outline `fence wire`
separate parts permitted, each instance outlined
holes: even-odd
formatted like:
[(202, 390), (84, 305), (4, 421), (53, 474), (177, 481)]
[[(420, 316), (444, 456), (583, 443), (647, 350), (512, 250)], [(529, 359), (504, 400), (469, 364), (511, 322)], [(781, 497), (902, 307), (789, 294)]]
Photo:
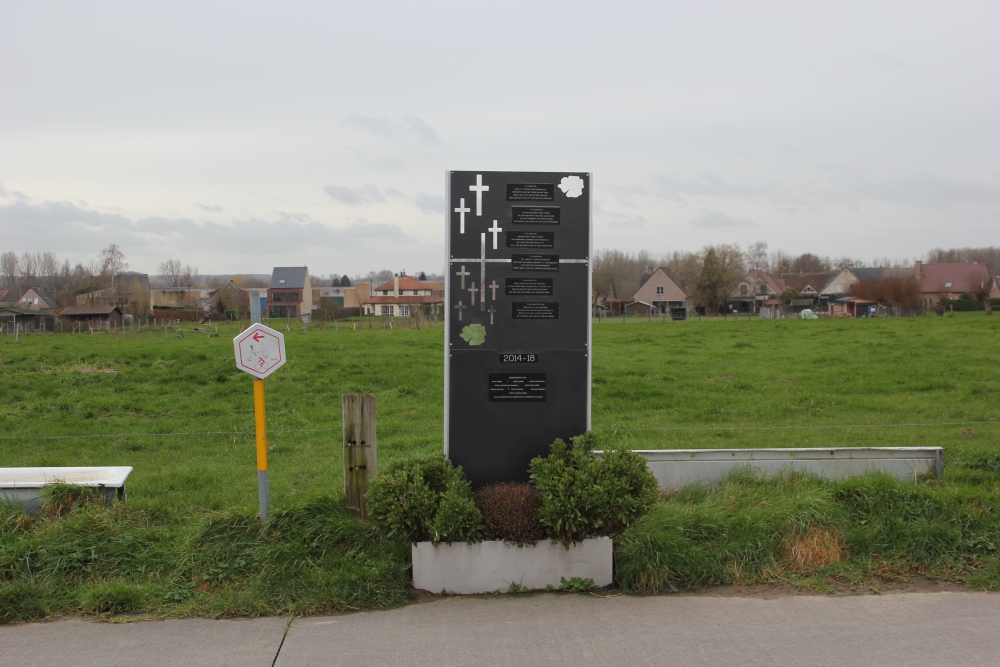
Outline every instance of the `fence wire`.
[[(753, 427), (735, 426), (659, 427), (595, 427), (590, 430), (608, 432), (654, 432), (745, 431), (816, 430), (890, 428), (926, 428), (949, 427), (978, 425), (983, 426), (995, 426), (1000, 425), (999, 421), (962, 421), (960, 422), (860, 424), (812, 425), (794, 425)], [(231, 431), (207, 431), (152, 433), (116, 433), (60, 435), (49, 436), (35, 435), (0, 435), (0, 440), (52, 440), (75, 439), (116, 438), (150, 438), (199, 435), (225, 435), (248, 436), (254, 435), (254, 430), (235, 430)], [(339, 432), (339, 427), (314, 429), (268, 429), (268, 436), (298, 433), (330, 433)], [(443, 434), (443, 427), (377, 427), (377, 432), (438, 432)]]

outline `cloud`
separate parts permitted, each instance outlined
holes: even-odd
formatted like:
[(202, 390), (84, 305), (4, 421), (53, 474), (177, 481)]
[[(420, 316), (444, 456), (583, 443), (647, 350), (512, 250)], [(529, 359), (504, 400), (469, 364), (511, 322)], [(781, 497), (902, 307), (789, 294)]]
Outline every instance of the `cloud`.
[(198, 202), (194, 202), (196, 206), (207, 212), (222, 212), (223, 210), (222, 206), (214, 205), (215, 206), (202, 204)]
[[(210, 257), (214, 261), (222, 263), (222, 255), (231, 258), (224, 263), (236, 265), (256, 264), (262, 256), (276, 264), (294, 262), (320, 248), (336, 249), (338, 253), (358, 253), (373, 247), (410, 246), (417, 242), (396, 225), (355, 220), (344, 226), (334, 226), (320, 222), (299, 211), (273, 211), (265, 218), (255, 217), (237, 220), (228, 224), (184, 218), (150, 217), (135, 219), (118, 214), (103, 213), (65, 201), (47, 201), (38, 205), (19, 201), (0, 206), (0, 228), (5, 229), (5, 245), (11, 248), (51, 250), (75, 263), (96, 254), (110, 242), (119, 243), (137, 269), (150, 269), (165, 257), (178, 257), (202, 265), (204, 261), (193, 256)], [(39, 229), (46, 230), (40, 247)]]
[(404, 117), (398, 120), (382, 117), (365, 116), (358, 114), (350, 114), (341, 121), (341, 125), (395, 143), (414, 142), (427, 145), (439, 145), (443, 143), (433, 128), (421, 118), (412, 116)]
[(418, 192), (414, 199), (414, 203), (421, 212), (426, 215), (443, 215), (445, 211), (445, 201), (443, 196), (439, 194), (431, 194)]
[(370, 184), (355, 188), (339, 185), (327, 185), (322, 188), (331, 198), (342, 203), (353, 206), (370, 203), (383, 203), (387, 201), (387, 194), (393, 195), (398, 191), (390, 190), (385, 194), (375, 186)]
[(720, 211), (713, 210), (707, 211), (697, 217), (690, 220), (690, 224), (694, 226), (706, 228), (727, 228), (749, 226), (756, 226), (756, 223), (747, 218), (731, 216)]

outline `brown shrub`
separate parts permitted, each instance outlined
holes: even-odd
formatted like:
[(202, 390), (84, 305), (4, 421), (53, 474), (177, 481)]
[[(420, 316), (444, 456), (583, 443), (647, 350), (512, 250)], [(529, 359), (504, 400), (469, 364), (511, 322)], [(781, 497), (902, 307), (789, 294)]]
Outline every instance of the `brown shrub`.
[(782, 553), (794, 569), (799, 570), (813, 569), (843, 562), (847, 558), (837, 535), (829, 530), (814, 526), (806, 533), (786, 540), (782, 547)]
[(534, 543), (545, 536), (545, 532), (538, 518), (538, 509), (540, 505), (535, 487), (525, 483), (501, 483), (484, 487), (475, 492), (474, 496), (476, 505), (482, 515), (484, 539), (501, 539), (509, 543), (515, 543), (521, 546)]

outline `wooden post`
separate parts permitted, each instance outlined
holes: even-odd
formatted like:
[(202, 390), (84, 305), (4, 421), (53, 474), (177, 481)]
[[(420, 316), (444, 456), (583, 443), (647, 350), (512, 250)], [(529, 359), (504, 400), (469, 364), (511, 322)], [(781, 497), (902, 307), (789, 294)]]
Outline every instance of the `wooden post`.
[(342, 422), (344, 457), (344, 481), (345, 499), (348, 510), (363, 520), (367, 518), (367, 509), (364, 497), (370, 481), (377, 474), (377, 452), (376, 429), (377, 397), (366, 394), (344, 394), (342, 398)]

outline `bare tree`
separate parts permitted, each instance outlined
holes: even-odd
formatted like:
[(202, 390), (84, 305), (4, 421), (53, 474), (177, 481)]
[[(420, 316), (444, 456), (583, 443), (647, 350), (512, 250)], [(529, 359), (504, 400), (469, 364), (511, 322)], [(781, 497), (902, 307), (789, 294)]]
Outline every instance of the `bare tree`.
[(775, 275), (791, 272), (792, 263), (792, 259), (788, 254), (781, 250), (776, 250), (771, 253), (769, 264), (771, 268), (771, 272)]
[(20, 262), (21, 280), (21, 288), (26, 289), (33, 287), (37, 281), (37, 259), (35, 254), (26, 251), (22, 255)]
[(110, 278), (110, 286), (114, 288), (114, 281), (116, 276), (128, 268), (128, 264), (125, 254), (116, 243), (111, 243), (100, 252), (98, 260), (100, 264), (102, 277)]
[(821, 273), (830, 271), (830, 262), (828, 258), (822, 258), (814, 254), (806, 252), (802, 254), (794, 260), (791, 265), (790, 272), (795, 273)]
[(198, 283), (196, 277), (198, 273), (198, 269), (189, 265), (185, 265), (178, 259), (170, 259), (158, 264), (158, 269), (161, 281), (165, 287), (182, 287)]
[(768, 260), (768, 245), (766, 241), (758, 241), (748, 245), (744, 255), (744, 259), (748, 271), (758, 269), (767, 271), (769, 267)]
[(992, 307), (990, 302), (990, 298), (994, 289), (996, 278), (987, 272), (983, 272), (980, 276), (971, 278), (969, 294), (974, 298), (980, 301), (983, 305), (987, 316), (992, 315)]
[[(19, 292), (18, 286), (17, 281), (20, 274), (20, 261), (16, 253), (12, 251), (8, 251), (0, 254), (0, 272), (3, 276), (6, 288), (14, 292)], [(21, 295), (18, 293), (15, 298)]]

